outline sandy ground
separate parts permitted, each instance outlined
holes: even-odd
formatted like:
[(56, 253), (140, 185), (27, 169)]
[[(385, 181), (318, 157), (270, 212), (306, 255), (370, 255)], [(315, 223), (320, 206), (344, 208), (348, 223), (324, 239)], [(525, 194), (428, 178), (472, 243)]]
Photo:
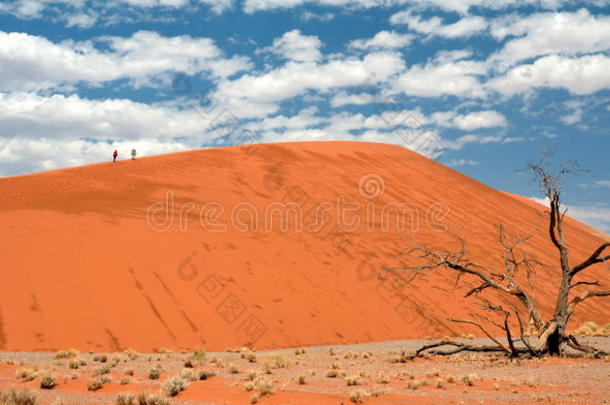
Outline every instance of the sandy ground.
[[(470, 326), (449, 323), (447, 317), (466, 318), (476, 307), (462, 296), (474, 282), (464, 277), (456, 288), (455, 277), (440, 270), (415, 279), (409, 274), (390, 274), (382, 269), (415, 264), (403, 251), (422, 245), (437, 249), (458, 248), (457, 237), (467, 239), (470, 258), (492, 269), (502, 265), (496, 225), (505, 224), (508, 235), (534, 235), (524, 247), (543, 264), (532, 283), (539, 309), (547, 317), (557, 300), (553, 292), (558, 283), (557, 254), (547, 237), (547, 222), (539, 207), (496, 190), (402, 147), (380, 144), (344, 142), (310, 142), (207, 149), (0, 179), (0, 350), (52, 352), (73, 346), (81, 351), (121, 351), (130, 347), (148, 353), (160, 348), (224, 350), (227, 346), (250, 346), (259, 349), (410, 339), (456, 337), (479, 332)], [(565, 227), (572, 263), (583, 261), (605, 237), (575, 221), (567, 220)], [(610, 320), (608, 298), (581, 303), (571, 322), (575, 326), (591, 320), (603, 326)], [(305, 224), (297, 231), (297, 222), (286, 213), (270, 217), (268, 208), (289, 202), (299, 207)], [(601, 264), (581, 278), (610, 284), (610, 271)], [(323, 222), (314, 214), (322, 207), (329, 207)], [(341, 207), (351, 210), (343, 216), (338, 213)]]
[[(352, 404), (352, 397), (356, 391), (362, 391), (364, 404), (460, 404), (483, 403), (509, 404), (548, 403), (593, 404), (610, 403), (610, 357), (599, 359), (558, 358), (509, 360), (501, 356), (468, 354), (449, 357), (435, 357), (404, 362), (397, 361), (403, 351), (411, 352), (425, 341), (404, 340), (353, 345), (306, 347), (303, 353), (296, 349), (244, 353), (208, 352), (203, 364), (185, 368), (185, 363), (193, 357), (191, 353), (161, 353), (129, 355), (125, 353), (108, 353), (106, 362), (95, 361), (101, 354), (81, 353), (70, 359), (56, 359), (54, 353), (28, 353), (8, 352), (0, 354), (0, 390), (32, 388), (36, 391), (40, 404), (115, 404), (118, 394), (145, 392), (164, 395), (162, 388), (170, 377), (195, 375), (201, 370), (212, 370), (217, 374), (204, 381), (190, 381), (186, 390), (170, 400), (172, 404), (249, 404), (260, 389), (261, 378), (272, 383), (272, 393), (259, 398), (259, 404)], [(95, 392), (88, 391), (87, 386), (104, 366), (110, 366), (108, 377), (112, 380)], [(39, 390), (41, 377), (52, 374), (59, 384), (51, 390)], [(610, 351), (610, 338), (583, 338), (586, 342)], [(25, 383), (17, 375), (21, 370), (37, 370), (35, 379)], [(158, 380), (149, 380), (149, 371), (155, 368), (162, 370)], [(85, 365), (76, 369), (69, 369), (69, 361), (84, 360)], [(250, 391), (246, 390), (250, 378), (259, 383)], [(329, 370), (335, 370), (337, 377), (329, 377)], [(298, 384), (299, 377), (304, 378), (305, 384)], [(357, 385), (348, 386), (348, 381), (355, 381)]]

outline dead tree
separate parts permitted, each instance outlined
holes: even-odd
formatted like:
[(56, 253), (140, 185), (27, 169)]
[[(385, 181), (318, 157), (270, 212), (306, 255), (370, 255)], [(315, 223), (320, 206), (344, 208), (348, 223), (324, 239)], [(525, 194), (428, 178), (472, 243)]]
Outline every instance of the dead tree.
[[(424, 264), (385, 270), (425, 272), (440, 268), (455, 273), (457, 281), (464, 276), (479, 282), (466, 292), (465, 297), (479, 298), (481, 309), (498, 315), (494, 316), (475, 316), (471, 319), (450, 319), (448, 321), (473, 325), (485, 334), (494, 344), (483, 346), (472, 345), (452, 340), (444, 340), (421, 347), (412, 356), (419, 356), (425, 353), (441, 355), (449, 355), (465, 351), (478, 352), (502, 352), (511, 357), (528, 356), (561, 355), (567, 346), (578, 351), (600, 356), (604, 353), (598, 349), (582, 344), (572, 335), (568, 334), (567, 327), (571, 317), (579, 304), (588, 299), (610, 296), (610, 290), (602, 290), (599, 281), (575, 281), (575, 276), (583, 274), (594, 265), (610, 260), (610, 241), (603, 242), (589, 257), (575, 265), (571, 266), (564, 228), (564, 220), (567, 210), (561, 206), (560, 194), (560, 184), (562, 177), (573, 171), (575, 166), (562, 166), (556, 175), (550, 175), (546, 154), (540, 161), (529, 165), (549, 202), (549, 210), (544, 212), (549, 215), (548, 235), (558, 254), (559, 266), (553, 270), (560, 272), (561, 280), (557, 293), (554, 309), (547, 320), (542, 316), (535, 302), (531, 280), (537, 267), (543, 265), (520, 247), (532, 236), (509, 241), (503, 227), (499, 225), (499, 242), (503, 249), (502, 259), (503, 265), (500, 271), (488, 268), (472, 261), (467, 256), (465, 241), (460, 239), (461, 249), (457, 251), (436, 251), (421, 247), (408, 250), (408, 254), (415, 254)], [(495, 300), (502, 299), (502, 305), (496, 304), (483, 297), (483, 292), (495, 291)], [(506, 337), (506, 344), (488, 329), (493, 327)], [(511, 325), (518, 326), (518, 338), (511, 329)], [(438, 350), (449, 345), (450, 349)], [(526, 329), (532, 329), (529, 334)]]

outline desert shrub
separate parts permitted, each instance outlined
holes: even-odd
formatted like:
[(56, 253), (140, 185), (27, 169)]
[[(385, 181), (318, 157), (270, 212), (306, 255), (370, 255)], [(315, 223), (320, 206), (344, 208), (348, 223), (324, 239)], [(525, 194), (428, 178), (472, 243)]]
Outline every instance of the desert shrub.
[(8, 392), (4, 393), (0, 393), (0, 404), (5, 405), (37, 405), (37, 398), (34, 392), (27, 389), (20, 391), (11, 388)]
[(248, 350), (241, 353), (241, 358), (246, 360), (250, 362), (251, 363), (256, 363), (257, 359), (256, 353), (252, 351)]
[(93, 361), (96, 362), (106, 363), (108, 359), (107, 355), (103, 354), (101, 355), (96, 355), (93, 357)]
[(135, 360), (139, 357), (139, 355), (135, 350), (131, 349), (126, 349), (124, 352), (124, 353), (129, 359), (130, 360), (134, 361)]
[(199, 350), (196, 350), (193, 352), (192, 359), (194, 363), (198, 365), (204, 365), (207, 359), (207, 351), (202, 349)]
[(154, 380), (156, 380), (160, 378), (161, 372), (159, 369), (155, 368), (154, 368), (150, 370), (148, 374), (149, 379)]
[(295, 355), (301, 355), (306, 353), (305, 349), (301, 348), (297, 348), (296, 350), (295, 348)]
[(270, 374), (270, 370), (281, 368), (285, 368), (289, 367), (289, 362), (280, 354), (273, 354), (266, 358), (264, 363), (264, 367), (266, 372)]
[(121, 394), (117, 396), (115, 403), (115, 405), (134, 405), (136, 404), (136, 400), (134, 396), (129, 394)]
[(416, 390), (420, 388), (422, 385), (422, 383), (418, 380), (412, 380), (408, 382), (407, 387), (412, 390)]
[(194, 370), (190, 369), (186, 368), (188, 369), (183, 369), (181, 372), (181, 377), (189, 381), (197, 381), (198, 377), (194, 372)]
[(326, 377), (331, 378), (336, 378), (340, 376), (342, 371), (332, 368), (327, 371)]
[(214, 376), (216, 376), (216, 373), (212, 370), (200, 370), (197, 375), (197, 379), (201, 381), (206, 380)]
[(72, 360), (68, 363), (68, 367), (71, 369), (77, 369), (81, 367), (81, 362), (78, 360)]
[(188, 368), (194, 368), (194, 364), (193, 364), (192, 360), (189, 359), (187, 360), (183, 363), (183, 367)]
[(387, 384), (390, 382), (389, 378), (385, 375), (381, 373), (380, 372), (377, 376), (376, 381), (377, 383), (382, 384)]
[(150, 394), (142, 392), (138, 394), (137, 399), (137, 405), (169, 405), (170, 403), (171, 402), (167, 399), (160, 396)]
[(175, 397), (183, 391), (188, 387), (188, 382), (184, 378), (178, 377), (173, 377), (166, 381), (163, 387), (164, 392), (170, 397)]
[(100, 389), (107, 383), (111, 381), (112, 380), (107, 377), (101, 377), (94, 379), (89, 382), (87, 387), (88, 391), (96, 391)]
[(368, 394), (363, 390), (359, 389), (350, 393), (350, 400), (355, 403), (362, 403)]
[(435, 384), (436, 388), (441, 389), (443, 389), (445, 386), (445, 381), (443, 379), (439, 378), (437, 380), (436, 378)]
[(111, 372), (112, 368), (110, 365), (104, 365), (96, 370), (94, 373), (95, 376), (100, 376), (108, 374)]
[(57, 384), (56, 380), (53, 376), (49, 375), (47, 375), (42, 378), (40, 382), (40, 388), (49, 390), (54, 388)]
[(124, 374), (128, 376), (133, 376), (135, 373), (133, 369), (128, 369), (126, 370), (125, 370)]
[(271, 381), (263, 377), (258, 377), (253, 381), (247, 382), (244, 386), (246, 391), (252, 391), (256, 388), (258, 391), (258, 397), (269, 395), (273, 394), (273, 386)]
[(475, 381), (477, 378), (477, 376), (473, 374), (469, 374), (471, 375), (466, 375), (462, 377), (462, 381), (465, 385), (470, 386), (474, 386)]
[(228, 370), (230, 374), (239, 374), (240, 371), (237, 365), (231, 365)]
[(346, 378), (346, 382), (348, 386), (364, 385), (364, 381), (359, 377), (361, 376), (351, 376)]
[(305, 385), (306, 383), (306, 377), (304, 375), (300, 375), (297, 380), (300, 385)]
[(21, 369), (16, 371), (16, 377), (21, 379), (24, 381), (30, 381), (34, 380), (37, 376), (37, 371), (33, 369)]
[(123, 378), (120, 380), (120, 384), (122, 385), (126, 385), (130, 383), (132, 381), (128, 378)]
[(55, 358), (58, 359), (63, 359), (76, 357), (79, 353), (76, 349), (67, 349), (69, 350), (60, 351), (56, 353)]
[(369, 394), (369, 395), (373, 397), (377, 397), (383, 395), (387, 395), (390, 393), (390, 389), (386, 388), (373, 388)]
[(245, 378), (247, 379), (245, 380), (251, 381), (255, 380), (259, 375), (259, 374), (257, 371), (253, 370), (250, 371), (249, 371)]
[(261, 377), (261, 378), (257, 379), (256, 384), (257, 387), (261, 396), (271, 395), (273, 391), (272, 390), (272, 382), (269, 380), (265, 378)]
[(610, 323), (600, 327), (595, 322), (589, 321), (586, 322), (574, 331), (574, 334), (584, 336), (597, 336), (604, 337), (610, 336)]

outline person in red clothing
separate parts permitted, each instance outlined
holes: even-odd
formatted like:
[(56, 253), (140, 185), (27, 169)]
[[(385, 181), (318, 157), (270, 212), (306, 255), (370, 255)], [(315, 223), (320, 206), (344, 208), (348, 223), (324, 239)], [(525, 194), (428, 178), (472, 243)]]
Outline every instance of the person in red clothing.
[(117, 156), (118, 158), (118, 153), (116, 149), (113, 153), (113, 162), (116, 162)]

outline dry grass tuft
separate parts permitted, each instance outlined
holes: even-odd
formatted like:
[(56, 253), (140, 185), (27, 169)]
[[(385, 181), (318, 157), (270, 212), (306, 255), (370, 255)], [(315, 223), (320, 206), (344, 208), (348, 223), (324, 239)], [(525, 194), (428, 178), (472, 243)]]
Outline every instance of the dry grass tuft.
[(37, 398), (34, 392), (33, 392), (28, 389), (22, 391), (18, 391), (14, 389), (10, 389), (7, 393), (0, 393), (0, 405), (37, 405)]
[(67, 349), (69, 350), (60, 351), (56, 353), (55, 358), (58, 359), (62, 359), (73, 358), (77, 356), (78, 356), (79, 352), (75, 349)]
[(189, 384), (187, 380), (181, 377), (173, 377), (166, 381), (163, 387), (163, 391), (170, 397), (175, 397), (187, 388)]
[(55, 378), (51, 375), (46, 375), (41, 379), (40, 384), (40, 388), (43, 389), (49, 390), (54, 388), (57, 384), (57, 382)]
[(350, 400), (355, 403), (360, 403), (364, 402), (364, 399), (368, 396), (367, 392), (361, 389), (356, 390), (350, 393)]

